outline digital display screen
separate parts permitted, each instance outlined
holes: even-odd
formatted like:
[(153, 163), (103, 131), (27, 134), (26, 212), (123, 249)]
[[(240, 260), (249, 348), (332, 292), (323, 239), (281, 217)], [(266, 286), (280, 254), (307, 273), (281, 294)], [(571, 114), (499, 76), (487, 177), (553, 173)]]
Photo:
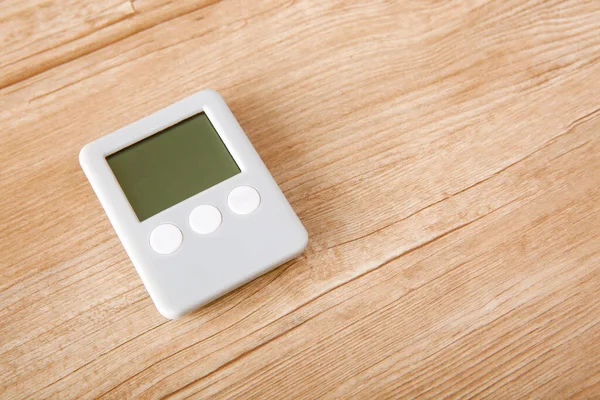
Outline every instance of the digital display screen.
[(144, 220), (237, 174), (241, 172), (239, 168), (205, 113), (200, 113), (178, 123), (107, 157), (107, 161), (124, 193), (140, 221)]

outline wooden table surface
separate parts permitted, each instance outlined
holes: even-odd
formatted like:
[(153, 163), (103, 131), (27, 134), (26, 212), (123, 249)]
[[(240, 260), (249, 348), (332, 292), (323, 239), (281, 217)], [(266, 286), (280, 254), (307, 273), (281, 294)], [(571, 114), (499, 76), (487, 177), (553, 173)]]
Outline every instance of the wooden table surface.
[[(0, 11), (0, 398), (175, 397), (256, 399), (343, 398), (600, 398), (600, 3), (596, 0), (496, 0), (300, 1), (41, 0), (3, 0)], [(310, 242), (305, 254), (178, 321), (167, 321), (155, 309), (78, 164), (78, 150), (85, 144), (206, 87), (221, 92), (309, 232)]]

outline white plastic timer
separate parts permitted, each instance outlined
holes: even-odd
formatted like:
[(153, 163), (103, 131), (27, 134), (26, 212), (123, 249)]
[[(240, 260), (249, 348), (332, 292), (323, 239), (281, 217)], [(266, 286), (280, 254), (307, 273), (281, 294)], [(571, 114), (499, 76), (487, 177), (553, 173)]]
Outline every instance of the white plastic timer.
[(169, 319), (178, 318), (297, 256), (306, 248), (308, 237), (305, 229), (221, 96), (214, 91), (206, 89), (84, 146), (79, 155), (80, 163), (116, 232), (159, 312)]

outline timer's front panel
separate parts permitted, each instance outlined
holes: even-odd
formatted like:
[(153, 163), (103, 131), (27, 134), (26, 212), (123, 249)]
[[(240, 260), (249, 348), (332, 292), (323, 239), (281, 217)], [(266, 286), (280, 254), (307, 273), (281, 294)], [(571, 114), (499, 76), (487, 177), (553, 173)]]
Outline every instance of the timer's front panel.
[[(160, 312), (170, 318), (176, 318), (193, 309), (297, 255), (305, 248), (307, 241), (306, 231), (222, 98), (214, 92), (204, 90), (90, 144), (82, 161), (122, 242)], [(204, 110), (178, 122), (196, 108)]]

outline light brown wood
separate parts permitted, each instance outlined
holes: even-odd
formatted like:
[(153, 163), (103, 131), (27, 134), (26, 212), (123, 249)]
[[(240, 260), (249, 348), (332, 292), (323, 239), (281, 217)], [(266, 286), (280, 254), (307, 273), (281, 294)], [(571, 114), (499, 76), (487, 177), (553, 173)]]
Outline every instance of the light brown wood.
[[(134, 0), (78, 1), (4, 0), (0, 6), (0, 398), (188, 397), (207, 398), (592, 398), (600, 397), (600, 13), (597, 0), (343, 1), (200, 1)], [(77, 163), (78, 150), (86, 143), (209, 86), (221, 92), (310, 233), (310, 244), (305, 254), (180, 320), (168, 321), (157, 313)]]

